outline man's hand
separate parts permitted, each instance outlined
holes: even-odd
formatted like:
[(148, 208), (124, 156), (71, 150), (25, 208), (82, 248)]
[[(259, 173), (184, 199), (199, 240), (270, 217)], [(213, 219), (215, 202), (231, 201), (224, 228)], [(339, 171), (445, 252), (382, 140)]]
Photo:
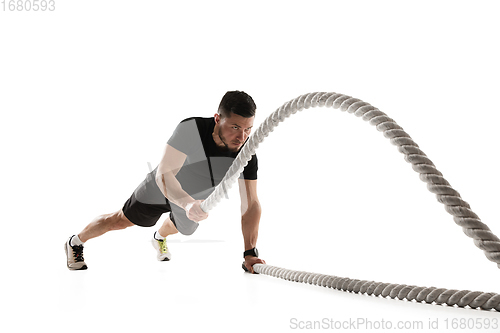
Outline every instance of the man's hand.
[(253, 267), (253, 265), (258, 263), (261, 264), (266, 264), (265, 261), (257, 257), (251, 256), (246, 256), (245, 258), (245, 262), (244, 264), (248, 271), (253, 274), (255, 273)]
[(187, 204), (185, 208), (186, 214), (187, 217), (191, 220), (196, 222), (200, 222), (208, 217), (208, 213), (204, 212), (201, 208), (200, 206), (203, 201), (204, 200), (196, 200), (191, 203)]

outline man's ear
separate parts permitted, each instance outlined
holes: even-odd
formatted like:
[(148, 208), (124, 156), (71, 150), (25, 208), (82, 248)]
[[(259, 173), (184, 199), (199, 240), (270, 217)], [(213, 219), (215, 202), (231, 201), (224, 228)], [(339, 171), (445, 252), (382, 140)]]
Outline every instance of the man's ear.
[(216, 113), (214, 116), (215, 123), (218, 124), (220, 121), (220, 115)]

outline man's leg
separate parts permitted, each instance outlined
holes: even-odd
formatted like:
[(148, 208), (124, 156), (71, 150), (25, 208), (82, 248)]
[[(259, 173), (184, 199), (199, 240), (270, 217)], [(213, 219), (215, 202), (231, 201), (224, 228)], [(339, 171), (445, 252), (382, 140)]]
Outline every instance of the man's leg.
[(165, 238), (170, 235), (178, 233), (178, 231), (177, 229), (171, 220), (169, 216), (164, 222), (158, 231), (159, 236), (160, 236), (163, 238)]
[(114, 230), (120, 230), (135, 225), (124, 215), (122, 209), (114, 213), (101, 215), (96, 218), (88, 225), (76, 236), (71, 236), (65, 244), (65, 249), (67, 257), (67, 267), (71, 270), (81, 270), (88, 269), (83, 257), (83, 244), (90, 239), (100, 236), (109, 231)]
[(109, 214), (106, 214), (98, 216), (77, 235), (83, 243), (93, 238), (100, 236), (109, 231), (116, 230), (120, 230), (135, 225), (124, 215), (122, 210)]

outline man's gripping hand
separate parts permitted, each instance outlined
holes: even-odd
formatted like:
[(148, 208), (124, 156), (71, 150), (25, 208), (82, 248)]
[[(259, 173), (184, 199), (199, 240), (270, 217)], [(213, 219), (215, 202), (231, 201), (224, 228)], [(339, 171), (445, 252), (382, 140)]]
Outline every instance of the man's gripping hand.
[(263, 260), (257, 257), (251, 256), (246, 256), (245, 259), (244, 265), (249, 272), (253, 274), (255, 274), (253, 267), (254, 264), (265, 264), (267, 263)]
[(196, 200), (186, 205), (185, 209), (186, 213), (186, 216), (191, 220), (196, 222), (200, 222), (208, 217), (208, 213), (204, 212), (201, 208), (201, 204), (204, 200)]

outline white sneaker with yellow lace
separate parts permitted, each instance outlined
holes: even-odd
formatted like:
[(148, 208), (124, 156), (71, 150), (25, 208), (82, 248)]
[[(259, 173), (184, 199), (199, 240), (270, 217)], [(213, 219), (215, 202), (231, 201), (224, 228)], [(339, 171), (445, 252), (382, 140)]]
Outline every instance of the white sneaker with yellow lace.
[(160, 240), (159, 240), (154, 237), (153, 236), (152, 243), (153, 247), (156, 249), (157, 253), (157, 257), (158, 261), (169, 261), (171, 258), (171, 254), (167, 246), (167, 242), (166, 239)]

